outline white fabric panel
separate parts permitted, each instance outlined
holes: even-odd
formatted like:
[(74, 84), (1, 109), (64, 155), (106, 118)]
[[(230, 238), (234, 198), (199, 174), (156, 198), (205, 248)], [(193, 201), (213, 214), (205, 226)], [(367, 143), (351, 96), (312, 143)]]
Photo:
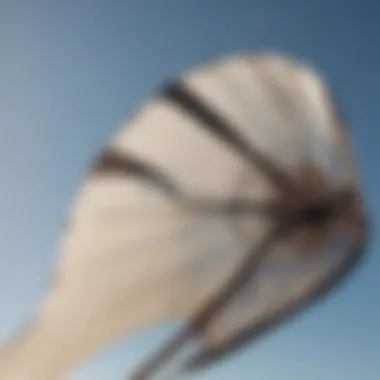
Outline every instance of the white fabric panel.
[[(333, 149), (335, 129), (340, 127), (336, 122), (333, 107), (330, 103), (327, 90), (322, 80), (310, 69), (292, 60), (272, 55), (258, 56), (254, 54), (245, 54), (220, 61), (216, 67), (212, 65), (206, 66), (199, 70), (190, 71), (185, 80), (187, 87), (229, 120), (251, 142), (285, 169), (291, 171), (307, 163), (317, 166), (328, 175), (332, 175), (332, 165), (338, 161), (337, 152)], [(336, 168), (337, 175), (342, 175), (343, 166)]]

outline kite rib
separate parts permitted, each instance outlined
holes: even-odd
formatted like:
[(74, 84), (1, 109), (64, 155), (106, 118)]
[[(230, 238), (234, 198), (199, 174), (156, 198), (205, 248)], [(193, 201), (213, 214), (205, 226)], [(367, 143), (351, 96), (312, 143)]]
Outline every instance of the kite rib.
[(165, 193), (172, 196), (177, 196), (179, 193), (179, 189), (173, 180), (152, 165), (142, 161), (128, 154), (119, 152), (114, 149), (107, 149), (98, 159), (93, 168), (92, 174), (103, 175), (109, 173), (118, 173), (124, 175), (135, 176), (139, 177)]

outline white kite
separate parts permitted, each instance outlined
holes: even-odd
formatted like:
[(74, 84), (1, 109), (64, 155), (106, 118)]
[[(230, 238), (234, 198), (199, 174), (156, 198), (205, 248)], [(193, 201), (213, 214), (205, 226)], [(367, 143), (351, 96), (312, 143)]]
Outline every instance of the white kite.
[[(179, 374), (197, 369), (223, 357), (257, 338), (325, 294), (357, 264), (362, 255), (367, 236), (367, 221), (346, 128), (327, 87), (314, 71), (297, 61), (274, 54), (242, 54), (224, 58), (193, 70), (165, 85), (112, 139), (97, 158), (78, 195), (69, 216), (69, 222), (59, 248), (59, 260), (54, 284), (43, 301), (36, 316), (24, 331), (0, 353), (0, 380), (63, 380), (80, 363), (124, 334), (154, 323), (182, 318), (187, 321), (181, 330), (130, 376), (130, 380), (151, 380), (170, 363), (174, 363)], [(182, 355), (189, 345), (194, 345), (187, 355)]]

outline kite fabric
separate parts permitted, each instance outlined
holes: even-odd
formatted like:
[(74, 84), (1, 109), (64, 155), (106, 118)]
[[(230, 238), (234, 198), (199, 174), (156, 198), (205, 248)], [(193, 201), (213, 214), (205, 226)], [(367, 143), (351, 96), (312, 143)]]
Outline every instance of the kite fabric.
[[(242, 347), (325, 294), (354, 267), (362, 256), (367, 235), (367, 218), (346, 126), (324, 80), (310, 68), (294, 59), (275, 54), (247, 54), (225, 57), (187, 72), (163, 86), (110, 141), (95, 161), (72, 207), (68, 224), (60, 243), (54, 284), (42, 302), (37, 314), (25, 330), (0, 352), (0, 378), (10, 380), (64, 380), (76, 366), (108, 344), (125, 334), (159, 322), (183, 319), (187, 322), (182, 330), (129, 378), (135, 380), (147, 380), (174, 358), (181, 371), (189, 371), (209, 364)], [(177, 355), (187, 343), (197, 341), (197, 348), (184, 358)]]

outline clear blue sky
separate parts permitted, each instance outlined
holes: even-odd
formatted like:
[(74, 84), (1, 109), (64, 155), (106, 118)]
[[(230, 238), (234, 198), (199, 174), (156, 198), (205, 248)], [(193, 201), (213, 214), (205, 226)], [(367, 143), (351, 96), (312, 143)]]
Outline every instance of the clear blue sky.
[[(63, 0), (0, 0), (0, 340), (5, 339), (22, 325), (44, 293), (55, 258), (55, 245), (70, 202), (92, 157), (123, 121), (168, 77), (209, 58), (241, 50), (273, 49), (294, 54), (309, 61), (334, 83), (350, 123), (368, 204), (374, 224), (380, 214), (380, 102), (380, 2), (375, 0)], [(375, 224), (367, 260), (357, 273), (326, 301), (234, 358), (196, 378), (206, 380), (248, 379), (267, 380), (305, 379), (310, 380), (376, 380), (380, 372), (380, 264), (378, 228)], [(158, 327), (126, 338), (80, 368), (69, 380), (121, 380), (126, 370), (170, 332), (172, 327)]]

